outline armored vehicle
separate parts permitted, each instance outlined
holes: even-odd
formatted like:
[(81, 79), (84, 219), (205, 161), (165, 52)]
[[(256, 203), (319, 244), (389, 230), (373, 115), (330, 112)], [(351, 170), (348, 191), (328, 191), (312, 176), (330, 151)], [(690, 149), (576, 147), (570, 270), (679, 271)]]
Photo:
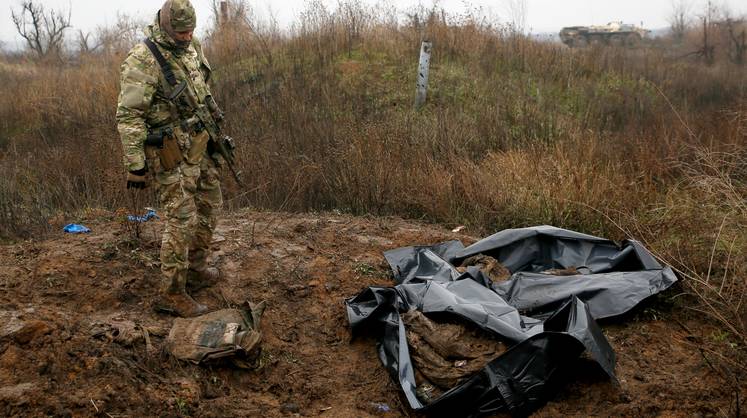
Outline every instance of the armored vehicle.
[(566, 27), (561, 30), (559, 35), (563, 43), (571, 47), (584, 47), (590, 45), (602, 45), (634, 47), (639, 44), (649, 31), (635, 25), (618, 22), (612, 22), (608, 24), (600, 26), (582, 26)]

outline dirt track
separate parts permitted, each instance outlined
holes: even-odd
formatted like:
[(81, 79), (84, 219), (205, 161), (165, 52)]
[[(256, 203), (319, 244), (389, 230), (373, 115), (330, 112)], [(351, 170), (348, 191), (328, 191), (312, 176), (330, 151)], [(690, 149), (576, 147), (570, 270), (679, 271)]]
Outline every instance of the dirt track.
[[(264, 346), (263, 367), (257, 371), (199, 367), (177, 362), (161, 351), (172, 318), (154, 313), (150, 307), (159, 285), (158, 250), (160, 222), (147, 223), (138, 240), (118, 221), (102, 219), (85, 221), (94, 233), (74, 236), (60, 233), (43, 242), (26, 242), (0, 247), (0, 416), (215, 416), (315, 416), (344, 417), (412, 415), (376, 357), (374, 342), (365, 338), (351, 342), (342, 301), (369, 285), (391, 285), (381, 251), (406, 245), (427, 244), (458, 237), (467, 244), (476, 238), (450, 232), (444, 227), (408, 222), (393, 218), (358, 218), (328, 214), (314, 215), (244, 212), (223, 217), (218, 228), (215, 257), (226, 276), (219, 288), (203, 290), (195, 297), (214, 308), (238, 305), (248, 299), (269, 303), (263, 319)], [(618, 356), (619, 386), (608, 381), (602, 374), (580, 363), (569, 383), (537, 416), (723, 416), (730, 413), (733, 388), (707, 364), (695, 345), (710, 338), (712, 328), (696, 319), (682, 320), (680, 324), (670, 319), (681, 314), (674, 308), (665, 312), (639, 310), (622, 322), (603, 326)], [(142, 341), (129, 346), (92, 336), (94, 323), (126, 318), (149, 329), (156, 352), (148, 354)]]

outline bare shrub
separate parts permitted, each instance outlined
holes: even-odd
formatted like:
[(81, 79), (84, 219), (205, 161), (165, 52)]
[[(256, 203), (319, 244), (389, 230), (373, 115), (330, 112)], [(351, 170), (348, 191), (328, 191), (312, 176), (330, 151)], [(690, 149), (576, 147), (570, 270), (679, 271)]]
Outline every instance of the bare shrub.
[(746, 61), (747, 51), (747, 21), (744, 19), (734, 19), (727, 15), (723, 23), (729, 42), (729, 52), (728, 50), (729, 59), (734, 63), (738, 65), (744, 65)]
[(248, 3), (244, 0), (211, 0), (211, 9), (213, 16), (213, 23), (215, 28), (218, 28), (238, 22), (242, 22), (251, 16), (252, 12)]
[(527, 17), (528, 17), (528, 6), (526, 0), (505, 0), (504, 5), (510, 26), (515, 33), (523, 34), (525, 33)]
[(124, 54), (142, 38), (142, 29), (147, 23), (128, 15), (119, 13), (116, 22), (110, 26), (100, 26), (93, 32), (84, 32), (79, 29), (77, 41), (79, 54), (84, 56), (95, 54), (105, 55)]
[(678, 162), (678, 167), (682, 172), (682, 181), (671, 187), (657, 205), (654, 222), (639, 218), (628, 217), (621, 228), (627, 234), (640, 237), (659, 258), (673, 267), (680, 277), (684, 278), (684, 286), (699, 302), (685, 307), (710, 317), (726, 330), (732, 340), (743, 347), (747, 346), (747, 305), (744, 299), (747, 288), (744, 278), (747, 273), (747, 261), (745, 257), (747, 225), (747, 171), (745, 165), (747, 156), (738, 146), (726, 151), (715, 151), (706, 147), (695, 147), (692, 151), (693, 160)]
[(363, 32), (371, 22), (373, 13), (359, 0), (348, 0), (346, 1), (338, 0), (337, 13), (339, 16), (339, 20), (343, 30), (348, 57), (352, 57), (353, 49), (361, 39)]
[(692, 3), (688, 0), (672, 0), (670, 16), (668, 18), (668, 22), (670, 26), (671, 34), (675, 41), (679, 42), (683, 41), (684, 37), (690, 26), (691, 20)]

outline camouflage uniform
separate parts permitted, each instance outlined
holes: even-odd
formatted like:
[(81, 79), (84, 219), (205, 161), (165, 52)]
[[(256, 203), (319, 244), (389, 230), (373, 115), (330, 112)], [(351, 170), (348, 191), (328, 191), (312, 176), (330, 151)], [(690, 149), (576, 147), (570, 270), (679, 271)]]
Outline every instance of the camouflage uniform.
[[(173, 170), (165, 170), (159, 162), (156, 149), (143, 147), (148, 131), (194, 116), (188, 108), (180, 108), (168, 100), (171, 88), (154, 56), (144, 43), (140, 43), (132, 49), (121, 67), (121, 88), (116, 116), (124, 152), (124, 165), (131, 172), (147, 167), (154, 175), (157, 182), (160, 203), (166, 223), (161, 246), (161, 269), (164, 276), (164, 291), (168, 293), (184, 292), (188, 269), (204, 271), (213, 232), (216, 225), (216, 213), (223, 203), (218, 172), (215, 163), (206, 153), (208, 137), (206, 132), (185, 131), (177, 127), (173, 129), (184, 158), (181, 165)], [(207, 83), (210, 73), (210, 67), (202, 52), (200, 44), (194, 38), (188, 45), (179, 45), (163, 27), (160, 10), (155, 22), (145, 30), (145, 35), (153, 41), (169, 63), (179, 83), (185, 81), (202, 106), (210, 93)], [(163, 6), (170, 5), (171, 21), (174, 30), (180, 32), (194, 28), (195, 18), (194, 10), (188, 0), (171, 0)]]

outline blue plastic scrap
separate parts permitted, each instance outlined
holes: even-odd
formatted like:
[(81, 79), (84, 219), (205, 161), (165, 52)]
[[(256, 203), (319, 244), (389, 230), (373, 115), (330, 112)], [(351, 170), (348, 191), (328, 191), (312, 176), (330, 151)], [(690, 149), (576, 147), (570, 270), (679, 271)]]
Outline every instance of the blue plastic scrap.
[(82, 225), (74, 224), (68, 224), (63, 228), (64, 232), (74, 234), (86, 233), (90, 233), (91, 231), (90, 229)]
[(154, 210), (149, 210), (146, 214), (142, 216), (130, 215), (127, 216), (128, 221), (133, 222), (142, 223), (147, 222), (152, 219), (160, 219), (160, 218)]

